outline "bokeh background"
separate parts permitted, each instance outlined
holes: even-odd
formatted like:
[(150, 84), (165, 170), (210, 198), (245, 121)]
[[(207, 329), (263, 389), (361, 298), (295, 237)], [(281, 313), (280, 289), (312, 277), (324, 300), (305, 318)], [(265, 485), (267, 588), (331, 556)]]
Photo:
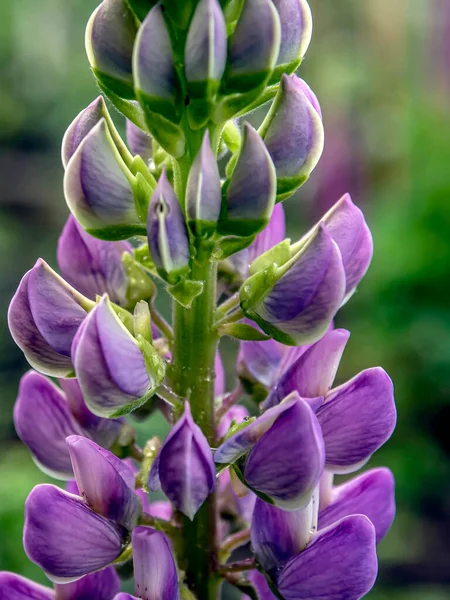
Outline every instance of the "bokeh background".
[[(396, 473), (398, 516), (391, 531), (380, 547), (380, 576), (370, 600), (441, 600), (450, 598), (450, 59), (450, 0), (310, 0), (315, 26), (312, 44), (300, 71), (318, 95), (323, 108), (327, 147), (319, 167), (297, 196), (286, 203), (290, 236), (297, 236), (347, 190), (365, 212), (375, 239), (375, 256), (369, 272), (356, 295), (339, 314), (337, 324), (353, 332), (338, 377), (341, 382), (369, 366), (382, 365), (394, 379), (400, 421), (392, 439), (374, 458), (371, 465), (387, 465)], [(24, 501), (32, 486), (45, 480), (17, 439), (12, 424), (12, 409), (20, 376), (28, 368), (20, 351), (13, 344), (6, 325), (6, 308), (22, 274), (41, 256), (54, 266), (56, 241), (67, 214), (62, 191), (63, 172), (59, 155), (61, 138), (71, 119), (98, 94), (85, 57), (83, 40), (85, 24), (97, 0), (2, 0), (0, 7), (0, 527), (0, 569), (12, 570), (43, 582), (46, 578), (26, 558), (21, 545)]]

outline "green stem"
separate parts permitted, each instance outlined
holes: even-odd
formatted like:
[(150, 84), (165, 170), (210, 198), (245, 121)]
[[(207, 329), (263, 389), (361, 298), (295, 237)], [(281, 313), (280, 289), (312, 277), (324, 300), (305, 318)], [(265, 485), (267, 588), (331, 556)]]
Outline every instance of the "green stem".
[[(216, 263), (208, 259), (193, 261), (192, 272), (192, 279), (205, 282), (202, 294), (195, 299), (189, 310), (174, 301), (174, 333), (173, 360), (170, 376), (174, 392), (180, 396), (189, 399), (194, 420), (200, 427), (211, 445), (214, 445), (215, 435), (214, 386), (215, 372), (215, 360), (218, 338), (212, 326), (216, 304), (216, 285), (217, 267)], [(215, 494), (211, 494), (199, 510), (192, 522), (186, 518), (182, 519), (183, 532), (181, 537), (180, 566), (186, 573), (187, 583), (196, 596), (198, 600), (216, 600), (220, 580), (217, 575), (216, 507)]]

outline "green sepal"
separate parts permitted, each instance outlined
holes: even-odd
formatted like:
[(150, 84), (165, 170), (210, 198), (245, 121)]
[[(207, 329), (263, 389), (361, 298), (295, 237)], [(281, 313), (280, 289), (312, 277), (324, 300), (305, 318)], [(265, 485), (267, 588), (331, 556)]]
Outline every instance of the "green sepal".
[(284, 345), (291, 346), (298, 346), (299, 342), (294, 338), (288, 334), (279, 330), (266, 321), (262, 319), (259, 315), (250, 310), (245, 310), (243, 309), (246, 317), (252, 320), (260, 326), (263, 331), (276, 341)]
[(126, 0), (135, 15), (141, 22), (143, 21), (152, 7), (156, 4), (158, 0)]
[(309, 175), (301, 175), (301, 176), (286, 178), (277, 178), (277, 190), (276, 203), (283, 201), (288, 198), (300, 187), (307, 181)]
[(224, 13), (227, 24), (232, 24), (232, 31), (228, 33), (231, 33), (233, 32), (239, 18), (243, 8), (245, 0), (220, 0)]
[(134, 176), (141, 174), (150, 187), (151, 193), (156, 188), (157, 182), (155, 178), (150, 171), (148, 167), (143, 159), (140, 155), (135, 155), (133, 159), (129, 166), (130, 170)]
[(167, 152), (172, 156), (177, 159), (181, 158), (185, 152), (186, 140), (183, 132), (180, 126), (169, 120), (162, 115), (154, 112), (146, 102), (143, 94), (137, 92), (141, 105), (144, 111), (144, 116), (147, 127), (149, 131), (162, 147)]
[(192, 81), (188, 82), (188, 94), (192, 101), (193, 99), (198, 100), (205, 100), (212, 99), (216, 94), (218, 90), (220, 85), (220, 81), (209, 79), (202, 81)]
[(236, 93), (229, 95), (222, 94), (217, 99), (215, 111), (211, 116), (213, 121), (217, 124), (220, 124), (234, 117), (239, 113), (243, 111), (245, 112), (247, 107), (251, 105), (264, 92), (265, 86), (265, 82), (262, 85), (246, 93)]
[(154, 347), (139, 333), (136, 337), (136, 341), (143, 355), (147, 369), (154, 382), (153, 386), (150, 391), (146, 396), (146, 401), (156, 392), (158, 387), (160, 386), (164, 379), (166, 370), (166, 363)]
[[(234, 154), (238, 153), (240, 149), (242, 140), (241, 137), (241, 133), (240, 129), (237, 125), (233, 120), (228, 120), (223, 128), (222, 135), (223, 141), (230, 151)], [(229, 162), (235, 158), (232, 156)], [(227, 177), (230, 176), (227, 169)]]
[(133, 192), (136, 210), (138, 216), (142, 223), (146, 223), (147, 219), (148, 209), (150, 198), (153, 191), (150, 185), (143, 175), (140, 172), (136, 174), (135, 183), (133, 187)]
[(136, 98), (134, 88), (132, 83), (112, 77), (93, 67), (92, 69), (93, 73), (102, 89), (105, 89), (119, 97), (128, 100), (133, 100)]
[(133, 321), (134, 333), (135, 337), (141, 336), (150, 344), (152, 344), (153, 338), (152, 333), (151, 318), (148, 301), (140, 300), (136, 303), (133, 314)]
[(203, 99), (192, 98), (187, 108), (187, 113), (188, 117), (189, 125), (193, 130), (198, 130), (204, 128), (207, 124), (209, 120), (212, 111), (212, 107), (211, 103), (207, 100)]
[(242, 341), (266, 341), (270, 339), (270, 337), (262, 333), (257, 329), (248, 324), (240, 323), (230, 323), (222, 325), (218, 329), (219, 335), (226, 335)]
[(258, 257), (252, 262), (249, 268), (249, 274), (252, 275), (272, 265), (281, 266), (291, 259), (292, 254), (291, 252), (290, 239), (286, 239), (274, 246)]
[(279, 83), (266, 87), (261, 95), (260, 95), (250, 104), (236, 114), (235, 117), (238, 118), (243, 116), (248, 113), (253, 111), (262, 106), (271, 100), (275, 97), (279, 88)]
[[(149, 112), (158, 115), (175, 124), (179, 123), (181, 116), (181, 107), (180, 96), (176, 99), (175, 103), (169, 100), (159, 97), (149, 95), (141, 90), (136, 89), (136, 95), (145, 113)], [(147, 123), (150, 128), (149, 120), (147, 117)]]
[(233, 236), (225, 237), (219, 240), (213, 253), (213, 257), (217, 260), (223, 260), (234, 254), (239, 251), (244, 249), (251, 245), (255, 239), (256, 235), (252, 235), (246, 238), (242, 237), (237, 237)]
[(255, 73), (250, 73), (231, 76), (225, 73), (224, 78), (224, 82), (221, 89), (222, 94), (227, 96), (235, 94), (246, 94), (256, 89), (262, 90), (266, 85), (272, 73), (272, 69), (265, 69)]
[(195, 281), (184, 279), (176, 284), (168, 287), (167, 291), (179, 304), (185, 308), (190, 308), (194, 299), (202, 293), (204, 284), (200, 281)]
[(199, 240), (202, 245), (204, 245), (204, 238), (209, 237), (216, 231), (217, 225), (217, 221), (207, 221), (200, 219), (192, 219), (187, 222), (189, 228), (193, 235)]
[(122, 257), (122, 261), (128, 281), (127, 298), (129, 307), (133, 307), (139, 300), (150, 300), (156, 296), (156, 287), (153, 281), (147, 274), (143, 267), (137, 262), (129, 252), (125, 252)]
[(127, 239), (134, 236), (143, 236), (147, 233), (145, 225), (131, 224), (117, 224), (103, 227), (101, 229), (91, 228), (86, 228), (86, 232), (95, 237), (107, 241), (118, 241)]
[(239, 292), (240, 298), (240, 305), (247, 317), (249, 312), (252, 311), (253, 307), (261, 302), (264, 297), (269, 293), (278, 279), (278, 265), (271, 264), (265, 268), (248, 278), (243, 284)]
[(269, 218), (257, 219), (244, 219), (240, 220), (236, 219), (228, 220), (226, 216), (226, 206), (217, 225), (217, 229), (218, 233), (225, 236), (229, 235), (233, 235), (239, 238), (244, 238), (244, 240), (255, 236), (266, 227), (269, 221)]
[(224, 441), (228, 440), (231, 437), (237, 433), (241, 431), (256, 420), (256, 417), (252, 417), (240, 422), (237, 422), (233, 420), (230, 427), (228, 431), (224, 437)]
[(300, 65), (303, 59), (299, 58), (295, 60), (288, 63), (280, 64), (275, 67), (269, 80), (268, 85), (273, 85), (278, 84), (281, 79), (282, 75), (286, 73), (286, 74), (290, 75), (296, 71)]
[(157, 270), (149, 252), (148, 244), (146, 243), (134, 249), (134, 260), (142, 266), (146, 270), (153, 274), (157, 274)]
[(188, 26), (196, 4), (198, 0), (162, 0), (162, 2), (165, 7), (167, 14), (177, 27), (183, 30), (186, 30)]
[(122, 98), (111, 90), (99, 80), (97, 79), (98, 84), (100, 88), (117, 110), (138, 127), (146, 131), (146, 125), (143, 112), (140, 106), (133, 102)]

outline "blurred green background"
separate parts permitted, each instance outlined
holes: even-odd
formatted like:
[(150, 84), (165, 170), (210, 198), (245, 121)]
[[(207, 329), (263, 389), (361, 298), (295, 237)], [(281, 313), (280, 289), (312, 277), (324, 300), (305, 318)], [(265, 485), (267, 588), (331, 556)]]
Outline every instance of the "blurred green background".
[[(370, 600), (438, 600), (450, 597), (450, 239), (450, 0), (310, 0), (315, 25), (313, 41), (300, 72), (316, 91), (324, 113), (326, 148), (321, 164), (297, 196), (286, 203), (289, 233), (294, 238), (347, 190), (365, 213), (374, 235), (375, 255), (369, 272), (356, 295), (338, 315), (337, 324), (353, 332), (338, 375), (340, 383), (366, 367), (382, 365), (394, 379), (400, 421), (392, 440), (373, 458), (372, 465), (385, 464), (394, 471), (397, 483), (398, 518), (380, 548), (380, 575)], [(63, 172), (59, 156), (61, 138), (70, 121), (97, 93), (85, 57), (83, 41), (85, 24), (97, 0), (2, 0), (0, 7), (0, 315), (0, 386), (2, 403), (0, 413), (0, 569), (9, 569), (44, 582), (44, 576), (26, 559), (21, 546), (24, 500), (32, 486), (45, 480), (15, 436), (11, 415), (19, 378), (28, 366), (11, 340), (5, 320), (7, 306), (21, 276), (40, 255), (54, 265), (56, 242), (67, 212), (62, 192)]]

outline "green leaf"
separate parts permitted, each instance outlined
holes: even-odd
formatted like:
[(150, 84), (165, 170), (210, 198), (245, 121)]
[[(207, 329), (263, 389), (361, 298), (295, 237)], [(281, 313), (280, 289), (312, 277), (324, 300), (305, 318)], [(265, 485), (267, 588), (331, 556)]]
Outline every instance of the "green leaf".
[(223, 260), (234, 254), (239, 251), (246, 248), (252, 244), (256, 236), (257, 235), (253, 235), (248, 237), (241, 237), (233, 236), (225, 237), (219, 240), (217, 244), (216, 248), (213, 253), (213, 257), (217, 260)]
[(117, 225), (111, 225), (100, 228), (102, 229), (88, 228), (85, 231), (94, 237), (107, 241), (118, 241), (127, 239), (134, 236), (145, 236), (147, 233), (145, 225), (131, 224), (119, 224)]
[(203, 282), (184, 279), (174, 285), (168, 287), (167, 290), (178, 303), (185, 308), (190, 308), (194, 299), (203, 292)]

